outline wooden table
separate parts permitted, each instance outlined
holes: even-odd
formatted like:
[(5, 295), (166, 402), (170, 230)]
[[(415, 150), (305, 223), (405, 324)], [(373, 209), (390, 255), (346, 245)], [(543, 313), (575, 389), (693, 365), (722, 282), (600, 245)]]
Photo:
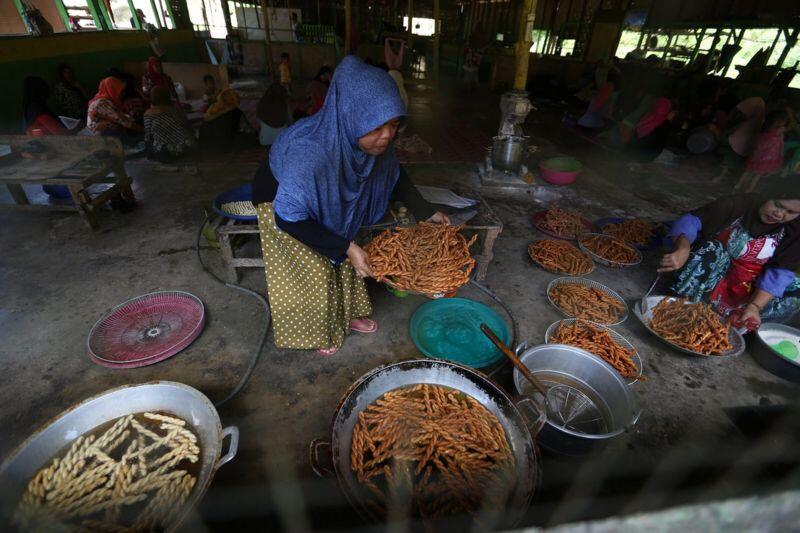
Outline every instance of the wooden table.
[[(465, 232), (478, 232), (481, 245), (481, 253), (476, 256), (475, 276), (477, 281), (483, 281), (493, 257), (493, 246), (503, 227), (502, 223), (488, 204), (478, 192), (464, 187), (450, 187), (458, 194), (478, 201), (476, 208), (478, 212), (464, 227)], [(226, 277), (232, 283), (238, 283), (237, 268), (264, 268), (263, 256), (255, 257), (236, 257), (231, 241), (234, 235), (259, 234), (259, 229), (256, 221), (239, 221), (231, 219), (224, 219), (215, 229), (219, 245)], [(363, 228), (359, 233), (366, 239), (358, 238), (359, 242), (369, 240), (369, 236), (376, 231), (395, 227), (397, 223), (391, 214), (387, 214), (384, 220), (376, 225)]]
[[(0, 204), (0, 208), (22, 210), (45, 209), (61, 211), (77, 211), (90, 228), (97, 229), (96, 211), (109, 200), (119, 195), (130, 201), (135, 201), (130, 179), (124, 169), (125, 156), (120, 140), (112, 137), (74, 136), (52, 136), (36, 137), (16, 135), (0, 135), (0, 145), (10, 145), (14, 153), (25, 151), (32, 141), (39, 143), (47, 155), (47, 159), (29, 159), (16, 155), (0, 159), (0, 184), (6, 185), (15, 203), (11, 204)], [(69, 191), (72, 200), (72, 204), (32, 204), (22, 186), (27, 184), (65, 186)], [(92, 184), (113, 184), (110, 188), (95, 196), (89, 194), (88, 189)]]

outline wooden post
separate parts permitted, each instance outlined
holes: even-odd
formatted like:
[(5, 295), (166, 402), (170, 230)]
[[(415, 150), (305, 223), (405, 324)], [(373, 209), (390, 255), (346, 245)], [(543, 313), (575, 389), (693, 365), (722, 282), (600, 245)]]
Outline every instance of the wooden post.
[(267, 69), (269, 74), (273, 77), (273, 81), (276, 78), (273, 63), (271, 42), (270, 33), (269, 11), (268, 0), (261, 0), (261, 4), (263, 23), (263, 28), (265, 32), (266, 54)]
[(433, 13), (434, 23), (434, 77), (438, 80), (439, 73), (440, 51), (441, 19), (440, 21), (440, 0), (434, 0), (434, 9)]
[(520, 30), (518, 36), (518, 40), (515, 47), (516, 64), (513, 90), (524, 91), (526, 87), (529, 67), (531, 41), (537, 2), (536, 0), (523, 0), (523, 5), (522, 16), (520, 22)]
[(345, 0), (345, 22), (344, 51), (346, 56), (350, 53), (351, 41), (351, 21), (352, 11), (351, 0)]
[(229, 35), (233, 34), (233, 29), (229, 11), (228, 6), (228, 0), (220, 0), (220, 6), (221, 6), (227, 34)]
[(407, 19), (408, 17), (407, 40), (407, 45), (409, 49), (413, 48), (413, 32), (412, 34), (413, 26), (413, 0), (408, 0)]

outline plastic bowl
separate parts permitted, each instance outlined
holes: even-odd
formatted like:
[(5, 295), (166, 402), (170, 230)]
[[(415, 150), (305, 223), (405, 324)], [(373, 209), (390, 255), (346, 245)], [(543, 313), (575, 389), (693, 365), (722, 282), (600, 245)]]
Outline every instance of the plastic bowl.
[(541, 177), (547, 182), (556, 185), (567, 185), (573, 183), (582, 170), (582, 166), (580, 162), (573, 158), (569, 157), (555, 157), (540, 162), (539, 166), (541, 173)]

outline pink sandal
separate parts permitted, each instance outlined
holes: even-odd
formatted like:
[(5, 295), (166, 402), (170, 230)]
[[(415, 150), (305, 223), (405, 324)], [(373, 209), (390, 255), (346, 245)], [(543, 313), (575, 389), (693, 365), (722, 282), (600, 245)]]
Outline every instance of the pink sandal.
[(324, 349), (320, 349), (316, 351), (316, 354), (322, 356), (331, 356), (335, 355), (338, 351), (338, 348), (332, 347), (333, 348)]
[(363, 333), (368, 334), (376, 332), (378, 328), (377, 322), (367, 317), (361, 317), (363, 318), (354, 319), (350, 321), (349, 326), (351, 330), (359, 333)]

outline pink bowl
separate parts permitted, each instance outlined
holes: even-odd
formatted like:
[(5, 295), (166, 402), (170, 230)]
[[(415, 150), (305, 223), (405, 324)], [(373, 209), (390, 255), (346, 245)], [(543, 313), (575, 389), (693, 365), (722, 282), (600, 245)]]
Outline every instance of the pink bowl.
[(556, 157), (540, 162), (539, 167), (542, 179), (549, 183), (556, 185), (567, 185), (573, 183), (582, 170), (582, 165), (575, 159), (568, 157)]

